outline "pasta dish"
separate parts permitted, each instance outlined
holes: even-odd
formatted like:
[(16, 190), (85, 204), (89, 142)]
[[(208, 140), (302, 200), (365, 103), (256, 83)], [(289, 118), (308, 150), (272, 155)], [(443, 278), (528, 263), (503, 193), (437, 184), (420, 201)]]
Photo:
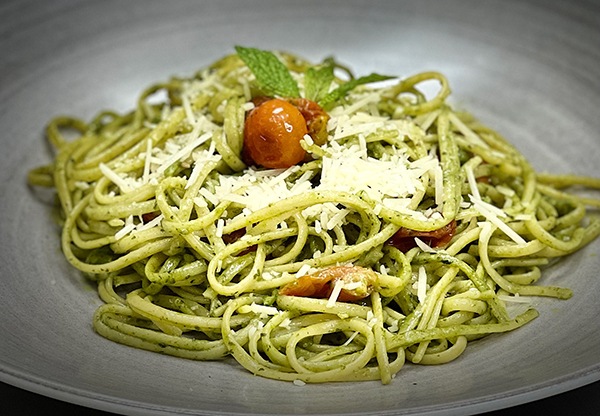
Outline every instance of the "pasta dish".
[[(68, 261), (96, 283), (103, 303), (93, 315), (94, 330), (108, 339), (137, 348), (195, 360), (215, 360), (230, 356), (254, 375), (300, 383), (313, 382), (377, 380), (388, 384), (406, 362), (425, 365), (446, 363), (460, 356), (471, 342), (489, 334), (516, 330), (539, 316), (530, 301), (537, 296), (569, 299), (572, 290), (538, 283), (544, 266), (585, 246), (598, 236), (600, 225), (597, 211), (599, 200), (568, 192), (568, 187), (600, 188), (598, 178), (537, 173), (514, 146), (466, 112), (454, 110), (448, 103), (449, 81), (439, 72), (425, 72), (402, 79), (376, 74), (359, 77), (330, 57), (316, 66), (292, 54), (237, 47), (235, 52), (188, 78), (173, 78), (146, 88), (133, 111), (123, 115), (103, 110), (90, 123), (71, 117), (58, 117), (49, 123), (46, 136), (57, 151), (53, 164), (30, 171), (30, 184), (55, 187), (60, 201), (63, 253)], [(419, 87), (428, 80), (440, 84), (434, 96), (425, 95)], [(510, 311), (516, 303), (525, 306), (519, 315)], [(75, 140), (66, 140), (68, 130), (79, 133)]]

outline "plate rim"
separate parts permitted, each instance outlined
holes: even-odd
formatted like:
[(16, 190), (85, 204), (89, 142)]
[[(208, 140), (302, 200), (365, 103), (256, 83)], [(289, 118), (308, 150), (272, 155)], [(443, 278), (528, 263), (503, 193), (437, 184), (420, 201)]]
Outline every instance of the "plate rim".
[[(94, 409), (128, 415), (163, 416), (174, 415), (248, 416), (248, 413), (207, 411), (199, 409), (186, 409), (169, 406), (164, 406), (97, 393), (59, 382), (51, 381), (11, 368), (6, 363), (0, 362), (0, 381), (22, 389), (54, 399)], [(405, 412), (400, 409), (392, 410), (377, 411), (377, 415), (470, 415), (503, 409), (540, 400), (558, 394), (563, 393), (600, 381), (600, 362), (584, 369), (557, 377), (538, 384), (507, 391), (494, 395), (489, 395), (473, 399), (446, 403), (429, 407), (415, 408)], [(342, 415), (369, 415), (369, 413), (342, 413)], [(281, 416), (286, 414), (276, 413)]]

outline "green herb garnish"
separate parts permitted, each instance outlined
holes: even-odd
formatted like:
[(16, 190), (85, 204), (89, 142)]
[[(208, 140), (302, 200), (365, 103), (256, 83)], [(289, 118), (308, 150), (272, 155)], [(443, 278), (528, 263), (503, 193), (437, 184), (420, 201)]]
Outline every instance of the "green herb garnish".
[(320, 102), (321, 106), (332, 102), (337, 101), (343, 97), (347, 93), (351, 90), (360, 85), (376, 82), (387, 80), (391, 79), (396, 77), (375, 74), (377, 73), (372, 73), (372, 74), (355, 79), (347, 82), (331, 92), (324, 97)]
[(248, 48), (237, 46), (235, 48), (239, 56), (255, 75), (259, 87), (268, 95), (278, 95), (284, 97), (290, 97), (299, 98), (300, 96), (298, 85), (289, 72), (287, 68), (272, 52), (264, 51), (254, 48)]
[[(300, 96), (298, 85), (285, 65), (272, 52), (251, 48), (236, 46), (235, 48), (239, 56), (254, 74), (259, 88), (269, 95), (276, 95), (284, 97), (299, 98)], [(309, 68), (305, 74), (305, 97), (322, 105), (328, 104), (340, 100), (351, 90), (360, 85), (392, 79), (392, 76), (379, 75), (375, 73), (348, 81), (329, 93), (330, 86), (334, 79), (334, 61), (329, 57), (319, 69)]]
[(305, 98), (313, 101), (318, 102), (327, 95), (331, 84), (334, 78), (334, 70), (333, 61), (329, 58), (324, 62), (324, 66), (318, 69), (312, 67), (307, 70), (305, 74)]

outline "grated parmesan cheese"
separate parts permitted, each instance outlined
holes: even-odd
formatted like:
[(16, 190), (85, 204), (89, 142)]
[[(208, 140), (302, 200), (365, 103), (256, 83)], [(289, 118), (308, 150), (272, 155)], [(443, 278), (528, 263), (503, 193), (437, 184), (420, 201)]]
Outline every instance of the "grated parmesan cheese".
[[(506, 218), (507, 214), (502, 209), (497, 207), (482, 200), (477, 185), (471, 165), (465, 165), (465, 170), (468, 182), (471, 192), (469, 196), (472, 204), (476, 211), (501, 230), (517, 244), (525, 244), (526, 242), (520, 235), (513, 230), (503, 221), (499, 218)], [(510, 194), (511, 189), (507, 188), (503, 191)]]
[(117, 241), (121, 239), (135, 229), (135, 225), (132, 223), (128, 224), (126, 224), (122, 229), (117, 232), (114, 236)]
[(464, 167), (471, 193), (475, 199), (481, 201), (481, 196), (478, 189), (476, 180), (474, 174), (473, 167), (468, 164), (464, 166)]
[(532, 215), (530, 214), (519, 214), (515, 216), (514, 219), (518, 221), (527, 221), (532, 219)]
[(314, 226), (316, 233), (321, 233), (322, 230), (321, 223), (319, 220), (315, 220), (314, 225)]
[(113, 182), (116, 186), (117, 185), (123, 194), (131, 192), (131, 188), (123, 178), (106, 165), (104, 163), (100, 163), (99, 168), (103, 175)]
[(515, 195), (515, 191), (512, 189), (508, 187), (501, 185), (497, 185), (496, 187), (497, 191), (504, 195), (508, 197), (511, 197)]
[(484, 141), (475, 133), (469, 128), (453, 113), (449, 113), (448, 117), (450, 121), (460, 132), (467, 140), (473, 144), (484, 147), (485, 149), (489, 148), (489, 145)]
[(136, 226), (135, 232), (143, 231), (146, 230), (159, 226), (164, 218), (164, 214), (160, 214), (149, 222), (145, 224), (142, 222)]
[(437, 251), (433, 248), (428, 245), (420, 239), (417, 237), (415, 237), (414, 240), (417, 245), (423, 252), (432, 253), (436, 253)]
[(84, 181), (75, 181), (74, 184), (75, 187), (79, 189), (84, 191), (90, 188), (90, 184)]
[(306, 275), (307, 275), (311, 268), (309, 265), (306, 264), (302, 266), (301, 267), (296, 274), (296, 277), (300, 277)]
[(377, 103), (381, 101), (381, 95), (375, 91), (371, 93), (367, 94), (362, 98), (356, 101), (352, 104), (344, 108), (342, 114), (350, 114), (354, 113), (371, 103)]
[(423, 304), (425, 302), (427, 287), (427, 276), (425, 268), (421, 266), (420, 265), (418, 273), (417, 286), (417, 296), (419, 303)]
[(351, 335), (342, 345), (342, 346), (346, 346), (350, 344), (356, 337), (359, 334), (358, 331), (354, 331)]
[(217, 237), (222, 237), (223, 235), (223, 229), (225, 225), (224, 219), (220, 218), (217, 220), (216, 231), (215, 233)]
[(218, 198), (207, 189), (206, 188), (202, 188), (198, 191), (202, 196), (214, 205), (216, 206), (220, 202), (219, 198)]
[(270, 306), (261, 305), (253, 303), (249, 305), (244, 305), (238, 308), (240, 313), (251, 313), (271, 315), (276, 315), (280, 312), (276, 307)]
[(358, 281), (354, 282), (352, 282), (344, 284), (343, 289), (349, 290), (353, 290), (358, 288), (361, 287), (362, 283)]
[(188, 123), (192, 126), (196, 126), (196, 120), (191, 106), (190, 99), (187, 93), (185, 93), (185, 92), (181, 94), (182, 104)]
[(151, 139), (147, 139), (146, 146), (146, 151), (144, 156), (145, 158), (144, 168), (143, 172), (142, 181), (145, 184), (147, 184), (150, 178), (150, 170), (151, 164), (152, 150), (153, 144)]
[(333, 307), (338, 298), (341, 291), (344, 287), (344, 283), (341, 279), (336, 281), (334, 287), (330, 296), (327, 303), (327, 307)]
[(287, 329), (291, 329), (290, 328), (291, 321), (290, 318), (286, 318), (279, 324), (279, 326)]
[[(195, 148), (199, 146), (205, 142), (212, 137), (212, 133), (206, 133), (195, 139), (190, 143), (176, 152), (170, 157), (161, 164), (156, 171), (159, 174), (161, 174), (174, 163), (180, 160), (189, 156)], [(196, 133), (194, 129), (190, 134), (191, 137)]]
[(475, 199), (473, 199), (473, 204), (476, 210), (490, 222), (501, 230), (510, 238), (517, 244), (526, 244), (526, 240), (525, 240), (498, 217), (497, 213), (493, 210), (489, 209), (490, 204), (487, 204), (482, 201), (478, 201)]

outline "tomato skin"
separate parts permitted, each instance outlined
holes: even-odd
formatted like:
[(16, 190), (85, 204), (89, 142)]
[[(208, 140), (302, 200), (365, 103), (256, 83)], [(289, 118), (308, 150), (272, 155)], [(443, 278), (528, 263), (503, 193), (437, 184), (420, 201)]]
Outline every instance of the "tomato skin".
[(297, 164), (303, 160), (306, 153), (300, 144), (300, 140), (308, 133), (306, 121), (301, 112), (293, 105), (286, 101), (278, 99), (272, 99), (262, 103), (250, 112), (246, 120), (244, 128), (244, 147), (243, 151), (245, 158), (261, 166), (274, 169), (290, 167)]
[(160, 215), (160, 212), (158, 211), (154, 211), (156, 212), (151, 212), (143, 214), (142, 215), (142, 219), (144, 224), (145, 224), (151, 221)]
[(346, 284), (359, 283), (359, 287), (352, 289), (348, 289), (342, 288), (337, 300), (343, 302), (353, 301), (362, 299), (370, 295), (377, 280), (377, 275), (373, 270), (357, 266), (337, 266), (324, 269), (312, 274), (301, 276), (293, 282), (283, 287), (279, 292), (280, 295), (319, 298), (329, 298), (337, 281), (342, 280)]
[[(223, 234), (222, 237), (224, 243), (229, 245), (234, 243), (246, 234), (246, 228), (242, 228), (227, 234)], [(245, 255), (246, 254), (257, 251), (257, 245), (252, 245), (234, 255), (237, 257)]]
[(439, 229), (430, 231), (419, 231), (410, 229), (403, 227), (394, 234), (386, 243), (387, 245), (391, 245), (403, 252), (407, 252), (412, 248), (417, 246), (414, 238), (417, 237), (431, 247), (444, 247), (452, 238), (456, 230), (456, 221), (452, 220), (449, 224)]
[(293, 98), (288, 101), (295, 106), (302, 114), (306, 121), (308, 133), (316, 144), (320, 146), (326, 143), (328, 138), (327, 127), (327, 123), (331, 117), (315, 102), (304, 98)]

